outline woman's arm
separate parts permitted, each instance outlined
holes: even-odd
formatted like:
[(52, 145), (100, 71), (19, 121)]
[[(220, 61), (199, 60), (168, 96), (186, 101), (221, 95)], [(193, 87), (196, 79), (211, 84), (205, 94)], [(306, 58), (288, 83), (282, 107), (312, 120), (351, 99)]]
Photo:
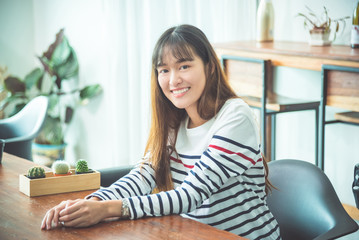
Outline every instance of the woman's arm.
[(154, 175), (154, 171), (151, 166), (147, 163), (141, 163), (134, 169), (128, 174), (114, 183), (110, 186), (106, 188), (102, 188), (86, 197), (87, 199), (91, 197), (97, 197), (102, 200), (116, 200), (126, 198), (133, 196), (140, 196), (150, 194), (155, 187), (156, 186), (155, 181)]
[(230, 178), (236, 177), (242, 174), (249, 168), (261, 161), (260, 146), (257, 126), (249, 114), (240, 109), (233, 108), (226, 116), (210, 142), (206, 150), (180, 186), (173, 190), (145, 196), (129, 197), (130, 209), (132, 219), (140, 218), (146, 216), (156, 216), (172, 214), (187, 213), (192, 211), (198, 207), (215, 192), (219, 190)]

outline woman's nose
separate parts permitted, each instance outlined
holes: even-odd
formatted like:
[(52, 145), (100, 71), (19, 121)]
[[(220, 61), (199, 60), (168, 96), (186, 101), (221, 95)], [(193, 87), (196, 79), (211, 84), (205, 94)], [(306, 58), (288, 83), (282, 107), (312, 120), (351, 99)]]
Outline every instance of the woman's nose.
[(178, 73), (179, 72), (173, 71), (172, 71), (170, 75), (170, 84), (171, 86), (175, 86), (179, 85), (182, 81), (181, 77), (180, 76)]

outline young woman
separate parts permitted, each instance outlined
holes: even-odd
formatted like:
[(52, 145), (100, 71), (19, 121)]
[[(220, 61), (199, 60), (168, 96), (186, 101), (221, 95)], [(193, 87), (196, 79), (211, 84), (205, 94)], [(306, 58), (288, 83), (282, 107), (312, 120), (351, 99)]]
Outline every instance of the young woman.
[(41, 228), (50, 229), (53, 221), (56, 227), (60, 222), (65, 226), (78, 227), (90, 226), (108, 217), (116, 217), (136, 219), (148, 216), (159, 216), (173, 214), (178, 214), (242, 236), (251, 239), (280, 239), (278, 224), (266, 205), (266, 193), (271, 188), (267, 180), (268, 168), (260, 153), (260, 139), (252, 111), (230, 88), (222, 70), (218, 59), (210, 43), (202, 31), (192, 25), (181, 25), (169, 29), (161, 36), (155, 47), (152, 60), (152, 80), (151, 84), (152, 112), (152, 123), (143, 161), (127, 175), (111, 185), (110, 187), (101, 189), (84, 199), (65, 201), (46, 212)]

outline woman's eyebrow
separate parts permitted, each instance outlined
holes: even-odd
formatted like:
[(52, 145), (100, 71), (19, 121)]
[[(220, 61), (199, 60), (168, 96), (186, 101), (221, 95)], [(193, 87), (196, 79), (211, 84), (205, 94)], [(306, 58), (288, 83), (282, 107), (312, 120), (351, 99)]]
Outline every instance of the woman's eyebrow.
[(178, 59), (176, 62), (176, 63), (180, 63), (189, 61), (193, 61), (193, 58), (180, 58), (182, 59)]
[[(176, 62), (176, 64), (178, 64), (189, 61), (193, 61), (195, 59), (191, 58), (180, 58), (182, 59), (178, 59)], [(157, 64), (157, 68), (165, 66), (167, 66), (167, 63), (162, 62)]]

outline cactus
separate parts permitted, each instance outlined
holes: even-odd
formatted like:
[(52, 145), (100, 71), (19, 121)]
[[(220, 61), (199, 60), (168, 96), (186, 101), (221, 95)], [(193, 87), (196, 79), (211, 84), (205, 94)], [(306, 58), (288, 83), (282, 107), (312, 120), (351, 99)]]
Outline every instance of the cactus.
[(28, 177), (32, 179), (39, 178), (45, 178), (45, 172), (44, 168), (40, 167), (33, 167), (28, 170), (27, 178)]
[(76, 163), (76, 172), (80, 173), (84, 173), (89, 171), (87, 162), (85, 160), (81, 159)]
[(58, 160), (53, 163), (52, 168), (54, 174), (66, 174), (68, 173), (70, 168), (69, 164), (65, 161), (61, 160)]

